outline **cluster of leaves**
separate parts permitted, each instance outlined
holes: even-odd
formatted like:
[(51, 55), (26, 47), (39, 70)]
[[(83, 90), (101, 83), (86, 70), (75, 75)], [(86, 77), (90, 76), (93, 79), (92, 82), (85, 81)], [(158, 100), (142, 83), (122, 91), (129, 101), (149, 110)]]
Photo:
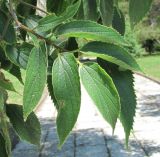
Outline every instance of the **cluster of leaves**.
[[(136, 100), (133, 85), (133, 71), (141, 71), (136, 62), (123, 46), (128, 45), (123, 36), (125, 32), (125, 19), (121, 11), (118, 6), (118, 0), (58, 0), (47, 0), (47, 9), (46, 16), (42, 17), (37, 15), (35, 10), (36, 0), (24, 0), (26, 1), (17, 0), (14, 4), (12, 0), (0, 0), (0, 82), (0, 154), (5, 157), (11, 155), (11, 145), (8, 128), (9, 121), (21, 139), (37, 145), (40, 145), (40, 124), (34, 112), (42, 95), (44, 88), (47, 82), (48, 89), (58, 113), (57, 120), (57, 131), (59, 138), (59, 146), (61, 147), (75, 124), (80, 110), (81, 96), (80, 80), (104, 118), (111, 126), (114, 130), (118, 117), (122, 123), (126, 136), (126, 143), (128, 143), (128, 139), (132, 128), (136, 105)], [(26, 69), (26, 78), (24, 83), (23, 104), (7, 104), (7, 90), (16, 92), (11, 82), (5, 79), (2, 69), (7, 71), (16, 77), (23, 84), (20, 69)], [(140, 21), (149, 9), (152, 0), (129, 0), (130, 8), (130, 19), (132, 28)], [(90, 60), (84, 61), (82, 56), (95, 57), (96, 61)]]

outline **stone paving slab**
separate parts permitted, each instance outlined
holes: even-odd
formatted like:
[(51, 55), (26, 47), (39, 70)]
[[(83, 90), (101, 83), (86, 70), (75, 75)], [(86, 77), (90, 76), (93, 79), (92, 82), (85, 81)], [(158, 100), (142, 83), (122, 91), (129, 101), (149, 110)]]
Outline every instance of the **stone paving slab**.
[(114, 135), (112, 135), (112, 129), (104, 120), (95, 107), (92, 101), (88, 96), (88, 95), (82, 86), (82, 104), (80, 114), (76, 125), (72, 133), (69, 137), (61, 150), (57, 149), (58, 142), (58, 138), (56, 132), (56, 127), (55, 122), (56, 112), (52, 103), (49, 97), (45, 100), (44, 104), (40, 107), (37, 113), (41, 123), (42, 127), (42, 132), (41, 145), (39, 149), (37, 147), (24, 142), (20, 142), (13, 151), (13, 157), (149, 157), (160, 157), (160, 138), (159, 134), (160, 126), (160, 85), (140, 76), (136, 76), (135, 83), (135, 87), (137, 95), (138, 102), (133, 134), (131, 134), (129, 145), (129, 150), (126, 150), (124, 137), (125, 137), (123, 129), (119, 121), (117, 125)]

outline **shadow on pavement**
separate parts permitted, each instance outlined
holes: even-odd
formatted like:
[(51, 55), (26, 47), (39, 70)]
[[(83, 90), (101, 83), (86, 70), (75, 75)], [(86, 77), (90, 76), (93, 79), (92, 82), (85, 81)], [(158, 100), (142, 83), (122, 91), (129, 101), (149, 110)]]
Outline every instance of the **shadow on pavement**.
[(160, 117), (160, 94), (156, 94), (158, 95), (151, 95), (143, 96), (142, 100), (144, 101), (140, 101), (138, 108), (140, 110), (139, 113), (142, 117), (147, 116), (156, 117)]

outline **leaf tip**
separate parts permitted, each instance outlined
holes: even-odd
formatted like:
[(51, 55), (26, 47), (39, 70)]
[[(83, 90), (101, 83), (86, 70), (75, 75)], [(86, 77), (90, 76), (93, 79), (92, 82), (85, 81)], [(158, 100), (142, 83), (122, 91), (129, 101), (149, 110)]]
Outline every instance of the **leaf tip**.
[(26, 122), (29, 115), (29, 113), (26, 113), (24, 109), (23, 110), (23, 116), (24, 122)]

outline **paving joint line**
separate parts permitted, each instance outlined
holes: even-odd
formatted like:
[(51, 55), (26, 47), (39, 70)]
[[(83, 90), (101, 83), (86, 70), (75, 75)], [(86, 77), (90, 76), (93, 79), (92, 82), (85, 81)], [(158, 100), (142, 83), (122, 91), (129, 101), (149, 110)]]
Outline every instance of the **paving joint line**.
[(107, 137), (106, 137), (103, 129), (101, 129), (102, 133), (103, 133), (103, 137), (105, 142), (105, 146), (108, 154), (108, 157), (112, 157), (110, 150), (107, 143)]
[(49, 129), (48, 129), (44, 138), (44, 143), (42, 144), (40, 148), (38, 157), (42, 157), (42, 151), (43, 151), (45, 147), (45, 143), (49, 133)]
[(74, 157), (76, 157), (76, 151), (77, 145), (76, 141), (77, 135), (75, 131), (74, 136)]
[(139, 141), (134, 132), (132, 132), (132, 134), (136, 141), (140, 146), (144, 153), (145, 153), (146, 157), (150, 157), (150, 156), (147, 151), (144, 147), (142, 143)]

